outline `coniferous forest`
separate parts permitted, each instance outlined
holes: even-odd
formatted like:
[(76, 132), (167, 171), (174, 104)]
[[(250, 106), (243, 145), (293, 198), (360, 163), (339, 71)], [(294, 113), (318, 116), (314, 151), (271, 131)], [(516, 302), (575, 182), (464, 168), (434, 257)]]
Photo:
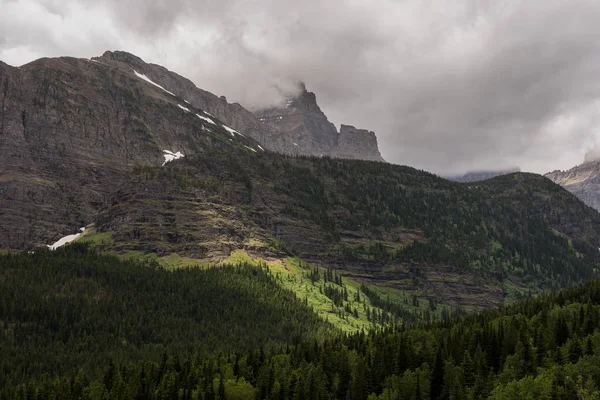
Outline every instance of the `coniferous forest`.
[(458, 317), (425, 325), (413, 323), (348, 336), (316, 317), (307, 305), (279, 287), (267, 270), (251, 266), (167, 271), (155, 265), (142, 265), (87, 251), (85, 246), (75, 244), (57, 252), (0, 256), (0, 346), (0, 399), (134, 399), (513, 399), (597, 399), (600, 395), (600, 281), (593, 280), (569, 289), (521, 301), (501, 309)]

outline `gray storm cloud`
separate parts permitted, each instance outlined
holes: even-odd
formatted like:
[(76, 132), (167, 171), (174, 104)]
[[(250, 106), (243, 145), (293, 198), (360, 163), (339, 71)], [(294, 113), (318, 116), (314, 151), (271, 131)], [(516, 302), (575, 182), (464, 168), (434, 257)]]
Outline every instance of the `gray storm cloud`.
[(245, 0), (0, 0), (0, 59), (16, 66), (42, 56), (69, 55), (87, 57), (100, 54), (105, 50), (123, 49), (188, 76), (200, 87), (255, 109), (276, 103), (301, 80), (317, 95), (320, 105), (335, 124), (348, 123), (376, 131), (385, 159), (445, 174), (477, 169), (508, 168), (518, 164), (523, 170), (544, 172), (581, 163), (586, 152), (596, 150), (600, 137), (600, 3), (596, 0), (453, 0), (339, 1)]

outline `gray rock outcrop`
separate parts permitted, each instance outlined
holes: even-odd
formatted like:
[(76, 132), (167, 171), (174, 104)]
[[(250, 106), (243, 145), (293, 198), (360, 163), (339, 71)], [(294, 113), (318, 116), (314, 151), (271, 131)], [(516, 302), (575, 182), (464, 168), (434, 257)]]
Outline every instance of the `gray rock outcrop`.
[(600, 161), (594, 161), (585, 163), (565, 171), (555, 170), (545, 175), (547, 178), (560, 185), (575, 195), (590, 207), (600, 211)]
[(340, 133), (319, 107), (314, 93), (307, 91), (304, 84), (300, 84), (300, 90), (299, 94), (288, 99), (284, 106), (257, 111), (256, 115), (265, 126), (274, 126), (276, 133), (271, 133), (271, 138), (266, 145), (273, 150), (292, 155), (305, 155), (328, 156), (342, 158), (384, 161), (379, 151), (375, 134), (369, 131), (342, 124)]
[(337, 147), (333, 149), (332, 156), (342, 158), (356, 158), (377, 161), (383, 161), (383, 159), (378, 148), (377, 138), (374, 132), (363, 129), (358, 129), (352, 126), (342, 124), (340, 130), (338, 143)]
[[(314, 95), (305, 91), (278, 123), (265, 122), (243, 107), (199, 88), (189, 80), (158, 65), (145, 63), (142, 59), (126, 52), (110, 51), (88, 60), (66, 57), (40, 59), (18, 68), (0, 62), (0, 222), (0, 248), (32, 248), (49, 244), (91, 222), (95, 214), (110, 201), (110, 194), (120, 185), (125, 185), (132, 171), (148, 166), (161, 166), (164, 161), (164, 150), (190, 155), (218, 151), (260, 152), (259, 143), (267, 149), (288, 154), (332, 155), (340, 136), (319, 108)], [(355, 146), (350, 139), (348, 146)]]

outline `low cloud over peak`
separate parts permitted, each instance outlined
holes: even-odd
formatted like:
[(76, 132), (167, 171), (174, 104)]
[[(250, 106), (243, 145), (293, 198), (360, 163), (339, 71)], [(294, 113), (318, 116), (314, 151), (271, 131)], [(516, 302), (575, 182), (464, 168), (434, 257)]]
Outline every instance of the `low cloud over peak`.
[(320, 106), (335, 124), (346, 123), (376, 131), (384, 158), (390, 161), (444, 173), (508, 168), (518, 164), (525, 171), (544, 172), (581, 163), (587, 150), (596, 146), (600, 115), (600, 3), (596, 0), (517, 0), (495, 1), (468, 0), (444, 1), (398, 0), (360, 1), (223, 0), (219, 1), (115, 0), (0, 0), (0, 60), (18, 65), (43, 56), (96, 56), (108, 49), (122, 49), (186, 75), (200, 87), (255, 109), (280, 102), (302, 80), (317, 95)]

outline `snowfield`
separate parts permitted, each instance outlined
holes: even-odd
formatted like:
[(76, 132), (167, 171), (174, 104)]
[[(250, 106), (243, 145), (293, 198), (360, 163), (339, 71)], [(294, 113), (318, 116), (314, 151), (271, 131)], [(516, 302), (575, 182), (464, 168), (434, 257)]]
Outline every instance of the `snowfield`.
[(141, 79), (159, 88), (165, 92), (175, 97), (176, 97), (176, 95), (149, 79), (146, 75), (138, 73), (138, 72), (134, 70), (135, 75)]
[(211, 119), (207, 117), (202, 116), (198, 114), (195, 115), (200, 119), (210, 123), (214, 125), (216, 125), (216, 123)]
[(51, 252), (65, 245), (74, 241), (80, 237), (85, 231), (85, 227), (81, 227), (83, 228), (80, 228), (81, 233), (74, 234), (66, 236), (58, 240), (58, 241), (51, 245), (47, 245), (47, 246)]
[(163, 150), (164, 154), (163, 155), (165, 159), (165, 160), (162, 165), (163, 167), (166, 163), (185, 157), (183, 156), (185, 155), (178, 151), (177, 153), (173, 153), (172, 151), (167, 150)]
[(222, 127), (228, 131), (231, 135), (235, 137), (235, 134), (237, 134), (241, 136), (246, 137), (243, 134), (225, 125), (222, 125)]

